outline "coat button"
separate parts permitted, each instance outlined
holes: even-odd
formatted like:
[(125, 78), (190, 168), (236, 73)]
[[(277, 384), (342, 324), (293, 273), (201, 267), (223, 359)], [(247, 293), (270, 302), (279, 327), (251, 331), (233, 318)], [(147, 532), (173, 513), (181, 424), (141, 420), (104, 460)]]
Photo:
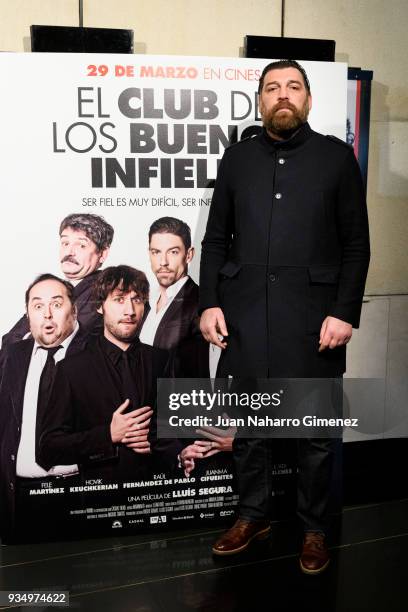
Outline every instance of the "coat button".
[(15, 455), (13, 454), (11, 454), (11, 461), (15, 461)]
[(11, 482), (9, 484), (11, 490), (13, 491), (14, 489), (14, 484), (15, 483)]
[(271, 282), (275, 282), (277, 279), (277, 275), (273, 274), (271, 274), (270, 273), (269, 278)]
[(279, 158), (278, 163), (282, 165), (286, 164), (285, 163), (285, 159), (283, 158)]
[(275, 195), (275, 199), (279, 199), (278, 200), (282, 198), (282, 194), (280, 193), (276, 193)]

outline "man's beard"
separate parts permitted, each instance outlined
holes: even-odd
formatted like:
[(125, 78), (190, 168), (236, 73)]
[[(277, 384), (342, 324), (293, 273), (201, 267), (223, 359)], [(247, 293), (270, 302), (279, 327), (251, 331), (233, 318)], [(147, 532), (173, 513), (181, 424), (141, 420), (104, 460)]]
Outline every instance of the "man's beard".
[(123, 342), (127, 342), (131, 343), (136, 337), (140, 322), (133, 319), (128, 323), (132, 324), (131, 329), (125, 329), (120, 326), (120, 322), (116, 322), (104, 321), (106, 327), (111, 334), (115, 339)]
[[(174, 271), (175, 270), (163, 269), (159, 269), (159, 271), (155, 273), (158, 282), (161, 287), (165, 287), (166, 288), (172, 285), (176, 282), (176, 275)], [(165, 271), (166, 275), (166, 276), (161, 275), (159, 276), (160, 273), (164, 273)]]
[[(287, 101), (278, 103), (266, 113), (262, 114), (263, 124), (267, 131), (278, 136), (284, 137), (288, 137), (303, 125), (307, 120), (309, 112), (309, 106), (307, 98), (302, 107), (299, 109), (291, 103)], [(289, 109), (293, 112), (277, 112), (283, 108)]]

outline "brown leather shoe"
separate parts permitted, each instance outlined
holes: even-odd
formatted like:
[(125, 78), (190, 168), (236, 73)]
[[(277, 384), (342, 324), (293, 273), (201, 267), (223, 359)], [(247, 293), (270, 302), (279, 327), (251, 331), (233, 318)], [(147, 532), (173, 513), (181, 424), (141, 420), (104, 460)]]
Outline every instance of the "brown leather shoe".
[(213, 554), (218, 555), (230, 555), (238, 553), (246, 549), (252, 540), (266, 538), (270, 531), (270, 521), (249, 521), (242, 519), (238, 519), (233, 526), (218, 539), (212, 549)]
[(325, 570), (329, 563), (329, 553), (325, 541), (325, 535), (319, 532), (309, 531), (305, 533), (305, 535), (300, 560), (300, 566), (302, 571), (307, 574), (318, 574)]

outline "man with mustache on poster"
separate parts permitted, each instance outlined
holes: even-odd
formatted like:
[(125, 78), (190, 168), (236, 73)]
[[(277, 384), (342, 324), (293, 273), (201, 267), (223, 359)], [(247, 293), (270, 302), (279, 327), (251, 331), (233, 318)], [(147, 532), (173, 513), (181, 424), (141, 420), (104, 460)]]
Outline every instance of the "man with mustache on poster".
[[(45, 470), (38, 464), (36, 456), (42, 425), (55, 373), (56, 363), (84, 348), (87, 337), (79, 329), (74, 301), (74, 288), (70, 283), (50, 274), (44, 274), (37, 278), (26, 290), (26, 310), (31, 334), (30, 338), (8, 346), (0, 389), (0, 529), (3, 540), (19, 539), (24, 541), (33, 537), (50, 537), (56, 523), (55, 518), (64, 507), (64, 495), (54, 492), (65, 484), (69, 484), (78, 472), (77, 465), (51, 465)], [(47, 495), (31, 495), (32, 490), (54, 494)]]
[[(233, 145), (226, 150), (219, 169), (202, 249), (200, 288), (201, 329), (205, 338), (222, 349), (217, 376), (252, 379), (281, 378), (341, 378), (345, 370), (346, 345), (352, 334), (352, 327), (358, 327), (370, 253), (365, 192), (358, 164), (351, 147), (339, 139), (314, 132), (307, 122), (312, 100), (309, 81), (303, 67), (293, 60), (281, 60), (265, 66), (259, 82), (259, 106), (264, 128), (259, 135)], [(304, 531), (300, 565), (305, 574), (319, 574), (330, 562), (327, 546), (328, 519), (333, 460), (333, 441), (322, 439), (298, 439), (298, 512)], [(245, 549), (251, 541), (267, 535), (270, 529), (269, 515), (272, 490), (270, 459), (272, 440), (235, 437), (233, 448), (240, 497), (238, 520), (213, 546), (215, 555), (235, 554)]]
[[(84, 331), (102, 330), (102, 320), (91, 299), (93, 284), (100, 272), (99, 269), (108, 256), (114, 233), (113, 227), (100, 216), (93, 214), (73, 213), (64, 218), (60, 225), (60, 250), (59, 254), (61, 269), (64, 277), (74, 285), (74, 296), (76, 303), (78, 320)], [(18, 341), (27, 336), (30, 332), (28, 319), (25, 314), (2, 339), (2, 355), (0, 359), (4, 358), (3, 349), (8, 345)]]

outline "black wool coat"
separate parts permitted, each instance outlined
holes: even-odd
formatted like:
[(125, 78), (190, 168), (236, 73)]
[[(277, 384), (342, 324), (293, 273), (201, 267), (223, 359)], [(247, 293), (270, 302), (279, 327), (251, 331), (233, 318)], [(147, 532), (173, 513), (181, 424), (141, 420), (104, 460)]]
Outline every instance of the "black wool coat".
[(318, 352), (320, 328), (325, 317), (329, 315), (358, 326), (370, 254), (365, 192), (358, 164), (351, 147), (334, 137), (321, 135), (305, 124), (287, 141), (273, 141), (264, 130), (255, 137), (239, 142), (226, 150), (219, 168), (202, 249), (200, 276), (200, 311), (210, 307), (222, 307), (229, 332), (228, 345), (220, 360), (219, 375), (271, 377), (315, 377), (340, 376), (345, 370), (345, 346)]

